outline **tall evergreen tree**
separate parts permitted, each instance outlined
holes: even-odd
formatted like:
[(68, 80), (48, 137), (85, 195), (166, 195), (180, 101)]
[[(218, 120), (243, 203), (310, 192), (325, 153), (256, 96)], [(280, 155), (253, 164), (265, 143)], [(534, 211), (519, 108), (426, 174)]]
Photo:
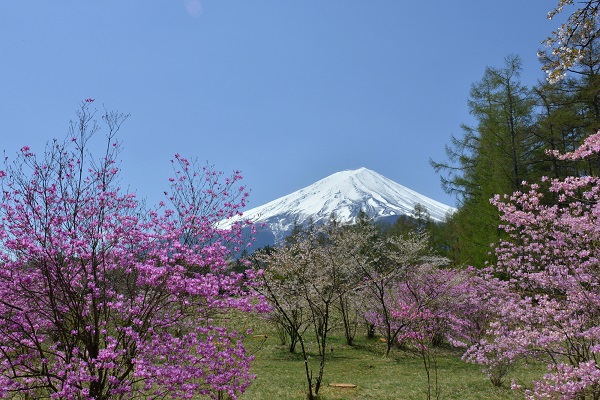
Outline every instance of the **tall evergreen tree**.
[(520, 83), (521, 61), (518, 56), (507, 56), (502, 68), (487, 67), (482, 79), (472, 85), (468, 103), (470, 112), (475, 118), (477, 122), (475, 126), (463, 125), (463, 138), (452, 137), (451, 145), (446, 147), (449, 162), (443, 163), (431, 162), (436, 171), (443, 171), (447, 173), (442, 179), (442, 183), (447, 193), (456, 193), (461, 207), (459, 211), (453, 218), (456, 240), (453, 246), (457, 247), (452, 253), (458, 257), (454, 262), (483, 265), (488, 258), (489, 244), (498, 240), (498, 212), (489, 204), (489, 199), (495, 194), (511, 193), (520, 189), (522, 182), (532, 170), (531, 155), (535, 149), (536, 141), (532, 127), (534, 106), (531, 91)]

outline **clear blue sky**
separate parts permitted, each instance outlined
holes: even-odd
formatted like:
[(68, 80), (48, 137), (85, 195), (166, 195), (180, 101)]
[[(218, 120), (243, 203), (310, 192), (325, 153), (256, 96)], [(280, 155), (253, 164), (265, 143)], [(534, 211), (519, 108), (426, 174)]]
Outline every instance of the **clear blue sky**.
[(364, 166), (436, 200), (454, 205), (454, 198), (444, 193), (428, 159), (445, 160), (444, 148), (452, 134), (461, 135), (460, 124), (472, 122), (466, 106), (471, 83), (480, 80), (486, 66), (501, 66), (506, 55), (519, 54), (524, 61), (523, 83), (531, 85), (544, 77), (535, 54), (558, 22), (545, 19), (555, 0), (456, 1), (344, 0), (114, 0), (92, 1), (70, 0), (3, 0), (0, 4), (0, 148), (10, 156), (25, 144), (40, 153), (46, 140), (63, 138), (81, 100), (94, 97), (95, 105), (132, 114), (121, 132), (123, 182), (152, 203), (159, 201), (171, 175), (169, 161), (176, 152), (211, 163), (226, 173), (239, 168), (252, 192), (249, 207), (258, 206), (303, 187), (337, 171)]

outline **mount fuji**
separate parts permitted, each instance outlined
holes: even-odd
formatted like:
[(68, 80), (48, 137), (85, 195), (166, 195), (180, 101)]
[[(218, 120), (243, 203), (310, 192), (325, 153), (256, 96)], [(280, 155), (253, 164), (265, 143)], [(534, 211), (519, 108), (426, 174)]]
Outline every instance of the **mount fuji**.
[[(252, 221), (257, 229), (256, 242), (252, 245), (254, 249), (265, 245), (278, 243), (290, 233), (295, 224), (302, 225), (309, 221), (316, 223), (324, 222), (334, 213), (341, 223), (354, 223), (362, 209), (375, 221), (392, 220), (403, 215), (410, 215), (416, 205), (420, 204), (426, 209), (433, 221), (444, 221), (446, 216), (453, 213), (455, 209), (418, 193), (366, 168), (360, 168), (355, 170), (347, 170), (335, 173), (304, 188), (263, 205), (244, 212), (243, 219)], [(226, 228), (233, 221), (226, 221), (221, 227)]]

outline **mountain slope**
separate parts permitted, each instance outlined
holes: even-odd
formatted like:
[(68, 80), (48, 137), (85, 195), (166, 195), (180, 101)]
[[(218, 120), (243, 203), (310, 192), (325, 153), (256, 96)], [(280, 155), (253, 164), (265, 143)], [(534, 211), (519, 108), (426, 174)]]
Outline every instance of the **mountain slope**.
[(375, 220), (403, 215), (410, 215), (416, 205), (420, 204), (426, 208), (433, 220), (442, 222), (448, 213), (454, 212), (454, 208), (429, 198), (403, 186), (367, 168), (361, 168), (356, 170), (348, 170), (335, 173), (304, 188), (263, 205), (244, 212), (243, 219), (249, 219), (259, 226), (259, 236), (272, 233), (274, 243), (279, 241), (291, 231), (295, 223), (303, 224), (310, 220), (318, 223), (328, 219), (333, 212), (342, 223), (353, 223), (362, 209)]

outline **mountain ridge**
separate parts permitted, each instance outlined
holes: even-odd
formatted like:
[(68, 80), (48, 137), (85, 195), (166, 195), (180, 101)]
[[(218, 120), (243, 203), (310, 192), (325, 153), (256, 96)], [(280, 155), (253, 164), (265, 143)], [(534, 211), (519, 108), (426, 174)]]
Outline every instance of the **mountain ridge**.
[[(257, 242), (272, 241), (277, 243), (290, 233), (295, 224), (304, 224), (309, 221), (320, 223), (327, 220), (333, 213), (341, 223), (354, 223), (361, 210), (375, 220), (394, 218), (411, 214), (417, 204), (421, 204), (427, 211), (433, 220), (439, 222), (445, 220), (446, 216), (454, 212), (454, 208), (432, 199), (395, 182), (372, 170), (363, 167), (355, 170), (346, 170), (334, 173), (310, 185), (262, 205), (245, 211), (242, 218), (253, 222), (257, 228)], [(230, 220), (221, 225), (225, 228), (234, 221)]]

